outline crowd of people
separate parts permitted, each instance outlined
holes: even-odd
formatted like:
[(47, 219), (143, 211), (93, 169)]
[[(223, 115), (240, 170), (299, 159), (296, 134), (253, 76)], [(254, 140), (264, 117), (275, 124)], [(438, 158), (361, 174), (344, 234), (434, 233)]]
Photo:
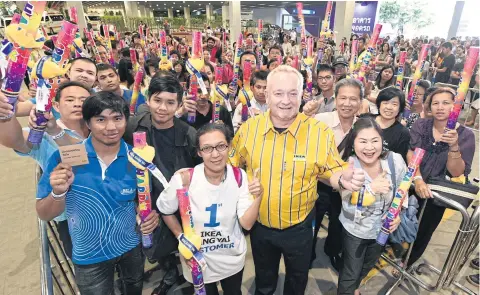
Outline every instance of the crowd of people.
[[(188, 40), (166, 35), (170, 68), (162, 63), (154, 35), (123, 33), (120, 40), (112, 40), (112, 49), (105, 45), (105, 31), (97, 36), (96, 45), (102, 64), (87, 57), (72, 57), (69, 68), (53, 100), (53, 107), (42, 126), (36, 126), (36, 90), (32, 80), (14, 109), (0, 92), (0, 115), (12, 117), (0, 122), (0, 144), (36, 161), (44, 172), (38, 184), (36, 210), (41, 220), (54, 220), (64, 248), (74, 265), (76, 283), (82, 295), (113, 294), (115, 272), (119, 274), (122, 294), (142, 294), (145, 256), (165, 271), (164, 277), (152, 294), (166, 294), (173, 286), (186, 280), (192, 284), (191, 261), (180, 256), (182, 274), (178, 270), (175, 252), (184, 231), (180, 222), (177, 189), (188, 188), (196, 235), (201, 236), (200, 250), (208, 263), (202, 274), (207, 294), (218, 294), (218, 282), (227, 295), (240, 294), (249, 236), (255, 269), (255, 294), (275, 294), (279, 274), (279, 263), (282, 255), (286, 269), (283, 294), (305, 294), (309, 274), (317, 255), (327, 255), (338, 274), (338, 294), (359, 294), (359, 286), (385, 250), (376, 240), (385, 216), (416, 148), (427, 151), (414, 180), (415, 188), (404, 207), (427, 203), (423, 220), (419, 225), (408, 266), (412, 266), (422, 257), (446, 209), (434, 203), (428, 184), (432, 177), (459, 178), (468, 183), (476, 146), (473, 131), (460, 124), (445, 133), (447, 120), (454, 103), (455, 90), (443, 84), (458, 85), (468, 47), (478, 45), (478, 39), (442, 39), (386, 37), (379, 42), (365, 81), (356, 80), (349, 66), (351, 40), (358, 40), (358, 61), (354, 68), (359, 69), (368, 43), (368, 36), (353, 35), (337, 44), (323, 37), (314, 43), (313, 91), (309, 98), (304, 100), (307, 72), (293, 61), (302, 59), (302, 45), (295, 31), (281, 34), (281, 42), (257, 44), (253, 33), (246, 33), (240, 56), (238, 86), (230, 84), (235, 77), (235, 42), (225, 43), (210, 30), (203, 35), (203, 66), (200, 75), (208, 94), (200, 93), (195, 101), (189, 93), (192, 79), (185, 66), (192, 53)], [(143, 222), (139, 222), (136, 169), (127, 158), (133, 144), (133, 133), (145, 131), (147, 143), (155, 148), (153, 162), (169, 182), (168, 188), (155, 178), (151, 179), (151, 213)], [(404, 91), (395, 87), (399, 51), (406, 51), (405, 86), (415, 68), (422, 45), (429, 43), (426, 69), (411, 107), (406, 101)], [(62, 163), (59, 146), (83, 145), (89, 163), (77, 166)], [(134, 48), (138, 64), (145, 72), (134, 114), (129, 112), (135, 71), (130, 48)], [(328, 234), (322, 254), (315, 247), (323, 216), (329, 214)], [(29, 130), (46, 128), (40, 145), (32, 145), (28, 140)], [(225, 83), (228, 90), (224, 97), (235, 97), (216, 108), (214, 98)], [(141, 235), (153, 234), (154, 252), (142, 248)], [(478, 107), (478, 94), (471, 96), (472, 116), (466, 125), (474, 125)], [(248, 118), (244, 117), (238, 97), (249, 96)], [(248, 63), (254, 71), (248, 85), (244, 85), (243, 70)], [(389, 227), (392, 234), (406, 222), (398, 216)], [(29, 128), (22, 128), (18, 117), (29, 117)], [(470, 87), (479, 86), (478, 65)], [(93, 45), (85, 40), (84, 51), (94, 55)], [(215, 76), (216, 67), (224, 68), (220, 84)], [(115, 57), (115, 65), (107, 62), (110, 49)], [(407, 107), (412, 112), (408, 118), (401, 116)], [(468, 277), (478, 287), (477, 274)], [(471, 263), (478, 269), (478, 258)]]

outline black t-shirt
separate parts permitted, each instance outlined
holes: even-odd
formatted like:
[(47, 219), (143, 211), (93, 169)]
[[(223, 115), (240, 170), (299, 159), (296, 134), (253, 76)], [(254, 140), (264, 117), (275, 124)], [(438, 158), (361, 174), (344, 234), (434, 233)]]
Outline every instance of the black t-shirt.
[(383, 130), (383, 137), (386, 148), (390, 151), (400, 154), (406, 162), (406, 157), (409, 147), (410, 138), (410, 134), (407, 128), (403, 126), (400, 122), (396, 121), (393, 125)]
[[(453, 68), (452, 71), (453, 72), (459, 72), (461, 76), (461, 72), (462, 73), (464, 67), (464, 63), (462, 62), (460, 63), (456, 63)], [(460, 79), (455, 78), (451, 77), (451, 84), (456, 85), (458, 85), (460, 81)]]
[[(153, 137), (155, 142), (155, 146), (159, 149), (156, 152), (155, 156), (159, 158), (161, 163), (164, 167), (158, 167), (162, 172), (167, 180), (170, 180), (175, 172), (175, 158), (176, 160), (175, 151), (175, 130), (173, 126), (171, 128), (163, 129), (159, 129), (153, 128)], [(152, 204), (156, 204), (156, 200), (161, 192), (156, 192), (155, 189), (152, 189)]]
[(447, 68), (447, 69), (444, 73), (437, 72), (435, 79), (436, 82), (444, 83), (448, 83), (450, 79), (450, 75), (453, 68), (455, 64), (455, 56), (452, 54), (448, 55), (450, 56), (445, 57), (439, 69)]
[[(194, 123), (188, 123), (188, 122), (187, 117), (188, 119), (188, 114), (185, 115), (181, 117), (182, 121), (186, 122), (197, 130), (204, 125), (209, 123), (212, 119), (213, 109), (213, 105), (209, 100), (210, 109), (209, 107), (209, 111), (206, 116), (202, 114), (197, 111), (196, 114), (196, 118)], [(228, 127), (232, 135), (233, 133), (234, 132), (232, 120), (231, 116), (227, 109), (225, 107), (221, 106), (220, 108), (219, 119), (220, 120)]]

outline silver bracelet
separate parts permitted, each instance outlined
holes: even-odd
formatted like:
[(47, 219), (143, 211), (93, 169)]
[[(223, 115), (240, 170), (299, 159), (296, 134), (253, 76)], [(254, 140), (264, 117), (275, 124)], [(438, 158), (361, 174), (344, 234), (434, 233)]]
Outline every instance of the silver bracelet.
[(57, 134), (53, 136), (52, 137), (53, 140), (56, 140), (64, 136), (66, 133), (64, 129), (62, 129), (62, 131)]
[(63, 193), (59, 194), (60, 195), (55, 194), (53, 190), (52, 189), (51, 194), (55, 201), (56, 200), (64, 199), (68, 191), (68, 190)]

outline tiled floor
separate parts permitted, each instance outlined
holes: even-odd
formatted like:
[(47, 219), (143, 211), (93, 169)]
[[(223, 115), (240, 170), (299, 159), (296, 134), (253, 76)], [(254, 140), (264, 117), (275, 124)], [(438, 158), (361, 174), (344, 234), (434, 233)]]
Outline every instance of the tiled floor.
[[(34, 164), (32, 160), (19, 157), (10, 150), (0, 146), (0, 237), (0, 295), (40, 294), (39, 272), (40, 266), (38, 250), (39, 249), (37, 225), (35, 209)], [(317, 246), (317, 259), (309, 275), (307, 295), (322, 294), (336, 294), (337, 275), (330, 266), (329, 261), (322, 254), (325, 231), (321, 229)], [(459, 214), (450, 214), (448, 220), (443, 221), (435, 234), (433, 240), (427, 251), (426, 259), (435, 265), (441, 266), (448, 252), (459, 222)], [(384, 294), (386, 283), (392, 278), (389, 274), (391, 268), (387, 268), (368, 281), (362, 289), (362, 294)], [(243, 294), (251, 294), (254, 289), (254, 271), (252, 257), (249, 250), (244, 275)], [(155, 283), (161, 279), (161, 273), (157, 272), (153, 276), (150, 281), (145, 283), (145, 289), (144, 294), (150, 294)], [(407, 294), (419, 294), (417, 290), (410, 288), (399, 288), (394, 294), (402, 295)], [(282, 294), (282, 286), (284, 278), (284, 267), (282, 264), (278, 284), (277, 294)], [(478, 144), (474, 162), (473, 175), (478, 177)], [(467, 266), (465, 274), (474, 273)], [(420, 294), (428, 294), (423, 290)]]

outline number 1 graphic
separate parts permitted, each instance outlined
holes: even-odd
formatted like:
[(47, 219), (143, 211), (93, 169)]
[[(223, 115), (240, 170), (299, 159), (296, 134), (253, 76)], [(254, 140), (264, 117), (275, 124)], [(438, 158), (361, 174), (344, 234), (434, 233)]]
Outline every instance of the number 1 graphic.
[(216, 221), (217, 214), (217, 210), (218, 204), (212, 204), (211, 206), (206, 208), (207, 209), (205, 210), (210, 212), (210, 219), (209, 223), (204, 223), (204, 226), (207, 227), (216, 227), (220, 225), (220, 223)]

